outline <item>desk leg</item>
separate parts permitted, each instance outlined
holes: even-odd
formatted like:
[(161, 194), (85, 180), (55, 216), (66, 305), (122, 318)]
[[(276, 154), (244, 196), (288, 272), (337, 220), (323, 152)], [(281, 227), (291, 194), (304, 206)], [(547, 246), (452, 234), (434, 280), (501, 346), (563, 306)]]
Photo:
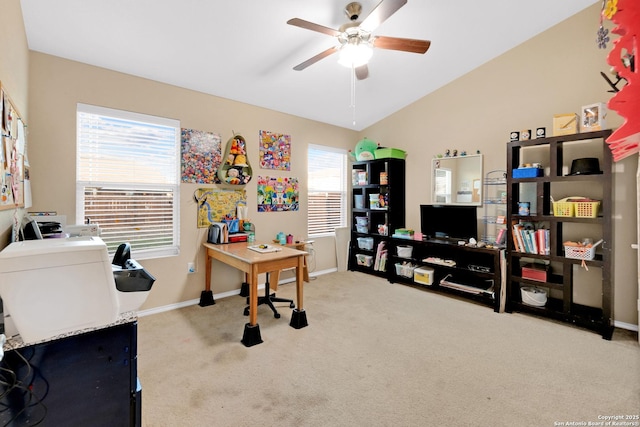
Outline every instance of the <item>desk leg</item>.
[(305, 310), (303, 309), (303, 305), (304, 267), (304, 256), (298, 256), (298, 264), (296, 270), (296, 287), (297, 307), (293, 311), (290, 326), (296, 329), (300, 329), (308, 326), (308, 324)]
[(259, 326), (257, 322), (258, 294), (258, 272), (257, 265), (253, 263), (251, 272), (249, 275), (249, 284), (250, 288), (249, 303), (249, 323), (245, 324), (244, 334), (241, 342), (247, 347), (259, 344), (263, 342), (260, 332)]
[(202, 307), (209, 306), (215, 304), (215, 303), (211, 289), (211, 270), (212, 260), (207, 251), (207, 262), (205, 270), (205, 290), (201, 292), (201, 296), (199, 304)]

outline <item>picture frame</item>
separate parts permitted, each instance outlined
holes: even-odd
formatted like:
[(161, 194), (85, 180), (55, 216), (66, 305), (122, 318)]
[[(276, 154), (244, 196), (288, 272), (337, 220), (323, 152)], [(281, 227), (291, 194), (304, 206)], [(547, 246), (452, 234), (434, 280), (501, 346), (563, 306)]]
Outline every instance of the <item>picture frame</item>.
[(581, 115), (580, 128), (581, 132), (586, 132), (599, 131), (605, 129), (606, 123), (607, 108), (605, 103), (595, 103), (581, 107)]

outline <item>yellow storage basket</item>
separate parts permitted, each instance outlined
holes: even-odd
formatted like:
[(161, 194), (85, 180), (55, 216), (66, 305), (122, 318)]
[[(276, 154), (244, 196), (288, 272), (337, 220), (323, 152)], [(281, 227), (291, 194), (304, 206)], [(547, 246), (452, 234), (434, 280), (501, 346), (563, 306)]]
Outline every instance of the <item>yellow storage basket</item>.
[(558, 201), (553, 201), (553, 210), (554, 216), (561, 217), (573, 217), (575, 214), (575, 206), (573, 202), (568, 201), (570, 198), (565, 198)]
[(589, 198), (576, 196), (572, 196), (553, 202), (553, 210), (554, 216), (563, 217), (597, 218), (598, 213), (598, 209), (601, 201), (587, 199)]

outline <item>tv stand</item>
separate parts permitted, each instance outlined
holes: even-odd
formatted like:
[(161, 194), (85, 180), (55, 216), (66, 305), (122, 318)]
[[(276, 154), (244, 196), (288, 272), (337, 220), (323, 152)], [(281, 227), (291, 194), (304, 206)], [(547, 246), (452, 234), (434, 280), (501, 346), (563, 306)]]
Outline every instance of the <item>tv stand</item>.
[[(418, 287), (422, 289), (445, 293), (474, 301), (492, 307), (496, 313), (504, 310), (505, 298), (503, 294), (505, 290), (501, 269), (505, 256), (504, 250), (496, 248), (476, 247), (458, 244), (459, 239), (449, 240), (438, 238), (432, 238), (421, 241), (397, 238), (391, 238), (389, 244), (389, 252), (390, 262), (388, 272), (388, 280), (393, 283), (402, 283)], [(433, 283), (429, 285), (415, 282), (411, 269), (402, 267), (402, 263), (433, 269)], [(399, 246), (412, 248), (410, 257), (400, 257), (398, 251)], [(401, 252), (406, 252), (406, 248), (401, 248)]]

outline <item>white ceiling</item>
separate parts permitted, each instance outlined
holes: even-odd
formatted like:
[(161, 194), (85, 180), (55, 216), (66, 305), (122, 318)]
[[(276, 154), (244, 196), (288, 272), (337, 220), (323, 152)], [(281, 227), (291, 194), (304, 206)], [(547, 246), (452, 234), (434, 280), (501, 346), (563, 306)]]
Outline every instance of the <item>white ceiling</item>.
[[(431, 46), (425, 55), (380, 49), (376, 49), (369, 65), (369, 78), (355, 84), (355, 109), (351, 107), (351, 70), (338, 64), (336, 55), (330, 56), (302, 71), (294, 71), (292, 67), (336, 44), (334, 37), (285, 24), (289, 19), (295, 17), (336, 29), (348, 20), (343, 11), (349, 0), (225, 0), (21, 0), (29, 48), (37, 51), (334, 125), (355, 130), (362, 130), (574, 14), (597, 2), (593, 0), (538, 0), (534, 1), (494, 0), (411, 0), (374, 31), (373, 35), (431, 40)], [(361, 0), (364, 18), (380, 0)], [(598, 25), (594, 21), (594, 39)]]

